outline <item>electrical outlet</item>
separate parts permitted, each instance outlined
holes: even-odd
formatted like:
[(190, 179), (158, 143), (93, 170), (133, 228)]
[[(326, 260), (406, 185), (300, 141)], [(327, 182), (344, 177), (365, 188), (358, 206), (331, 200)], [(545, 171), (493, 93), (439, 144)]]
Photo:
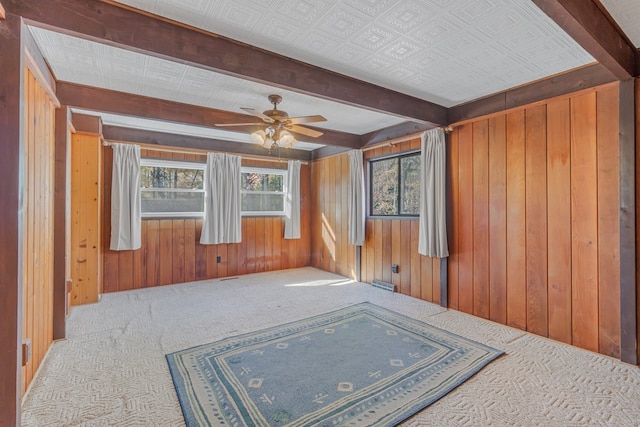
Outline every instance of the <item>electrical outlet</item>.
[(22, 366), (26, 366), (29, 361), (30, 361), (32, 348), (31, 341), (28, 337), (27, 339), (23, 340), (22, 347)]
[(217, 260), (216, 258), (217, 263), (221, 263), (222, 262), (222, 258), (221, 256), (217, 256)]
[(392, 273), (398, 273), (399, 271), (399, 266), (396, 264), (392, 264)]

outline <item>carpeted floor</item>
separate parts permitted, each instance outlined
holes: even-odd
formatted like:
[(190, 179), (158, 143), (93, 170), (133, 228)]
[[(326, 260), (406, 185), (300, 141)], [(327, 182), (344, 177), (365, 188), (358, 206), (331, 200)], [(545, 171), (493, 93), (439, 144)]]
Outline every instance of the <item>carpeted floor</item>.
[(555, 342), (398, 294), (394, 294), (311, 268), (242, 276), (229, 280), (217, 280), (104, 295), (100, 303), (74, 308), (68, 322), (68, 339), (54, 344), (25, 398), (23, 406), (23, 426), (184, 426), (182, 415), (164, 355), (185, 348), (323, 313), (357, 303), (368, 301), (507, 352), (459, 387), (403, 424), (407, 426), (519, 426), (582, 426), (589, 425), (640, 426), (640, 369), (606, 357)]

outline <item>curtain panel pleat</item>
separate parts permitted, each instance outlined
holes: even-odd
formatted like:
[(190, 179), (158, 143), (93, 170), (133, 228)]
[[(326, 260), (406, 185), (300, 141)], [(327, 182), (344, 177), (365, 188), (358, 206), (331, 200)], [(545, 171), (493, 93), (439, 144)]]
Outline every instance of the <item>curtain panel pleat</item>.
[(123, 250), (133, 250), (141, 248), (141, 202), (140, 179), (140, 147), (136, 145), (112, 143), (111, 146), (113, 150), (112, 182), (111, 195), (111, 226), (110, 249), (118, 251)]
[(286, 239), (300, 239), (300, 176), (301, 162), (290, 160), (288, 163), (288, 169), (287, 190), (285, 202), (285, 210), (286, 216), (285, 220), (284, 237)]
[(449, 256), (447, 239), (446, 212), (446, 145), (444, 131), (439, 128), (423, 132), (421, 139), (421, 187), (419, 233), (419, 245), (418, 252), (423, 255), (431, 257), (442, 258)]
[(241, 157), (222, 153), (208, 153), (205, 180), (205, 215), (200, 242), (202, 244), (240, 243), (242, 238), (241, 227)]
[(350, 171), (348, 192), (349, 208), (349, 226), (348, 230), (349, 234), (349, 243), (353, 245), (360, 246), (364, 245), (365, 233), (365, 202), (364, 198), (365, 190), (363, 160), (363, 155), (362, 150), (352, 150), (348, 152), (350, 163)]

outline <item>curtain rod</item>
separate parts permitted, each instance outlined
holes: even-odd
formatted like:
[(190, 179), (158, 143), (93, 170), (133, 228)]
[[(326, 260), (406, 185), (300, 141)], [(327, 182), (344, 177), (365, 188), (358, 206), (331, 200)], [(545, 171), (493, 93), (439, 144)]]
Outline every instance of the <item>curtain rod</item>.
[[(160, 147), (150, 144), (135, 144), (140, 146), (141, 148), (153, 151), (177, 153), (188, 154), (200, 154), (204, 155), (211, 151), (200, 149), (181, 149), (164, 147)], [(264, 157), (257, 155), (250, 155), (238, 153), (238, 155), (243, 159), (279, 163), (285, 163), (291, 159), (281, 158), (277, 159), (270, 157)], [(104, 141), (102, 146), (112, 146), (113, 143), (117, 143), (116, 141), (108, 142)], [(309, 161), (300, 160), (301, 164), (308, 165)], [(120, 142), (121, 143), (132, 144), (127, 142)], [(296, 160), (295, 158), (290, 160)]]
[[(416, 133), (380, 142), (368, 147), (362, 149), (363, 152), (383, 147), (389, 146), (393, 146), (397, 144), (417, 138), (421, 136), (424, 131), (421, 131)], [(451, 133), (456, 127), (450, 126), (440, 128), (446, 133)]]

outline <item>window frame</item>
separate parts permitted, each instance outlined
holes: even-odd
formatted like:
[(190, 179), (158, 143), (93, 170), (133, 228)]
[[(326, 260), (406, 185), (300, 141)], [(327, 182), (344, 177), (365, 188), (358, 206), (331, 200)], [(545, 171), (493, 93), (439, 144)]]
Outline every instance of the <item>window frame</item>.
[(373, 214), (373, 187), (372, 183), (373, 177), (373, 163), (384, 160), (394, 159), (394, 158), (398, 160), (398, 165), (400, 165), (400, 159), (404, 157), (408, 157), (417, 155), (419, 157), (421, 153), (421, 149), (414, 149), (395, 153), (378, 156), (366, 159), (367, 163), (365, 180), (366, 186), (367, 208), (367, 219), (386, 219), (415, 220), (419, 220), (419, 212), (416, 214), (400, 214), (400, 202), (401, 198), (400, 189), (402, 188), (400, 180), (401, 180), (401, 173), (398, 174), (398, 192), (396, 196), (396, 200), (398, 209), (398, 214), (394, 215), (383, 215)]
[(241, 166), (241, 173), (251, 173), (268, 174), (281, 175), (283, 178), (283, 192), (271, 191), (247, 191), (241, 188), (240, 195), (241, 201), (244, 194), (282, 194), (283, 198), (283, 211), (246, 211), (241, 208), (241, 215), (244, 217), (281, 217), (286, 216), (286, 202), (288, 178), (288, 169), (273, 168), (257, 166)]
[[(205, 184), (206, 180), (206, 163), (193, 161), (162, 159), (149, 157), (145, 157), (140, 159), (140, 166), (155, 167), (161, 167), (179, 169), (186, 169), (201, 170), (203, 174), (203, 189), (177, 189), (143, 188), (140, 182), (141, 202), (143, 192), (158, 192), (195, 193), (203, 193), (203, 198), (206, 200)], [(202, 212), (141, 212), (142, 219), (163, 218), (204, 218), (204, 204)]]

